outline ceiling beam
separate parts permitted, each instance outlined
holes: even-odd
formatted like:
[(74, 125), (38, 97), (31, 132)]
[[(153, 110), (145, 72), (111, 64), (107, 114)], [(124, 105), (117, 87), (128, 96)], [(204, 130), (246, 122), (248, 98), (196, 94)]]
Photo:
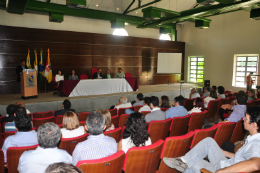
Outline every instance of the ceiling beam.
[(8, 2), (6, 5), (6, 11), (10, 13), (19, 14), (24, 14), (27, 4), (28, 4), (29, 0), (10, 0), (6, 1)]
[[(162, 0), (155, 0), (153, 1), (148, 3), (133, 9), (126, 12), (125, 14), (129, 13), (136, 10), (140, 9), (153, 4), (158, 2)], [(140, 5), (140, 4), (139, 3), (139, 5)]]
[(135, 1), (136, 0), (133, 0), (131, 3), (123, 13), (124, 14), (126, 14), (128, 10), (133, 4)]

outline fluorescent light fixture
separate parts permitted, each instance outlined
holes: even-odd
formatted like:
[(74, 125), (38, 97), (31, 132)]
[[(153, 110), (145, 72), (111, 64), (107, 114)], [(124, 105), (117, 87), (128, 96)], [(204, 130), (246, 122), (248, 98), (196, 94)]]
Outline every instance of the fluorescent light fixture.
[(123, 28), (116, 28), (113, 33), (113, 35), (122, 36), (128, 36), (128, 35), (127, 31)]
[(167, 34), (161, 34), (160, 38), (158, 39), (163, 40), (167, 40), (171, 41), (171, 39), (169, 35)]

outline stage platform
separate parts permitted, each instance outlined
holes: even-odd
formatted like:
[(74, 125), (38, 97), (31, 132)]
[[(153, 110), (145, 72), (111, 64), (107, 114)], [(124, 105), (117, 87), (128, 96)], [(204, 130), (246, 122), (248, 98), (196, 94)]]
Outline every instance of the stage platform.
[[(62, 109), (62, 104), (63, 100), (68, 99), (73, 103), (71, 108), (76, 110), (76, 112), (93, 111), (99, 109), (109, 108), (110, 106), (115, 105), (118, 100), (120, 96), (126, 96), (129, 102), (136, 100), (136, 96), (138, 93), (142, 93), (146, 96), (154, 96), (161, 97), (162, 95), (166, 95), (173, 101), (176, 96), (180, 95), (180, 83), (175, 83), (177, 84), (173, 84), (167, 85), (169, 84), (157, 85), (140, 85), (138, 91), (134, 92), (120, 93), (101, 95), (88, 96), (76, 97), (61, 97), (58, 95), (53, 95), (53, 92), (43, 93), (38, 93), (38, 98), (34, 99), (25, 100), (21, 99), (21, 94), (16, 94), (2, 95), (0, 101), (0, 112), (3, 117), (6, 113), (6, 107), (10, 104), (14, 104), (19, 101), (23, 101), (25, 104), (25, 106), (31, 113), (36, 112), (52, 111)], [(191, 87), (192, 88), (200, 88), (199, 85), (186, 83), (182, 85), (182, 89), (181, 93), (185, 98), (189, 97)]]

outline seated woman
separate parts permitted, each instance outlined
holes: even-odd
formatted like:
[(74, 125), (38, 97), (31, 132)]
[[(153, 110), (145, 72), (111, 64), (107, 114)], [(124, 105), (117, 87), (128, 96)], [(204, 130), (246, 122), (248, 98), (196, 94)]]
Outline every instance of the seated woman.
[(225, 95), (225, 90), (223, 86), (219, 86), (217, 89), (218, 97), (219, 98), (217, 99), (226, 98)]
[(123, 150), (126, 154), (128, 150), (129, 149), (133, 147), (146, 146), (147, 146), (152, 144), (151, 140), (147, 131), (148, 126), (147, 125), (144, 117), (143, 114), (136, 112), (131, 114), (130, 114), (127, 121), (126, 120), (125, 127), (126, 127), (123, 133), (123, 139), (119, 141), (118, 147), (118, 151)]
[(76, 114), (71, 111), (69, 111), (65, 113), (63, 119), (63, 128), (61, 128), (62, 136), (62, 138), (71, 138), (80, 136), (86, 133), (84, 127), (85, 126), (80, 126), (78, 118)]
[(105, 109), (103, 109), (99, 110), (99, 111), (103, 116), (105, 119), (106, 130), (104, 131), (110, 131), (115, 129), (115, 126), (112, 124), (111, 119), (111, 115), (109, 111)]
[(250, 91), (249, 89), (247, 93), (248, 95), (248, 101), (253, 100), (257, 100), (257, 97), (254, 89), (250, 89)]
[(56, 86), (59, 86), (59, 82), (62, 80), (64, 80), (64, 76), (62, 74), (60, 70), (58, 70), (56, 76), (55, 75), (55, 80), (56, 84), (55, 82)]
[(164, 96), (161, 97), (160, 104), (161, 104), (160, 108), (170, 108), (170, 106), (169, 97), (164, 95)]
[(75, 74), (75, 70), (72, 70), (71, 73), (70, 77), (69, 75), (69, 80), (79, 80), (78, 76), (76, 75)]
[(208, 97), (204, 98), (204, 107), (207, 108), (208, 108), (208, 103), (212, 100), (218, 99), (217, 94), (218, 93), (214, 90), (212, 90), (211, 89), (210, 94)]
[(204, 110), (204, 101), (200, 98), (196, 98), (193, 103), (193, 109), (192, 109), (188, 112), (189, 114), (194, 113), (196, 113), (197, 111), (197, 113), (205, 111)]

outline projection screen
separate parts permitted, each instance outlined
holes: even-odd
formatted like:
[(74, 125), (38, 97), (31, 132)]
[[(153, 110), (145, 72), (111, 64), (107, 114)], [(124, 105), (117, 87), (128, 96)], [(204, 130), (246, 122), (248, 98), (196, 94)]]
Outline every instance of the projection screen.
[(182, 61), (182, 53), (174, 53), (162, 52), (158, 52), (157, 65), (157, 74), (179, 74), (181, 73)]

